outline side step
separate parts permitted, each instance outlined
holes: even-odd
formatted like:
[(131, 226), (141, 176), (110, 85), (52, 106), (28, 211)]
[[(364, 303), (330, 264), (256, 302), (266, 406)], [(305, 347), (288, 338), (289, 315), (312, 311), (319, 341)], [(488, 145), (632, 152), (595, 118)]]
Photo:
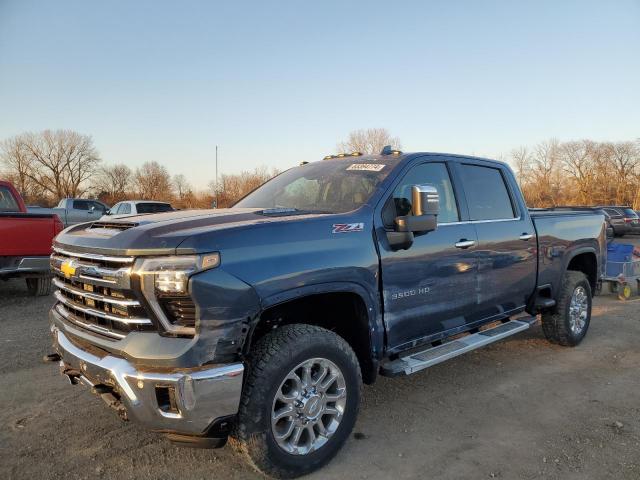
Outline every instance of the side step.
[(495, 327), (477, 333), (462, 337), (452, 341), (414, 353), (383, 364), (381, 368), (380, 375), (387, 376), (409, 375), (468, 352), (498, 341), (527, 329), (536, 322), (536, 317), (526, 317), (515, 320), (511, 320)]

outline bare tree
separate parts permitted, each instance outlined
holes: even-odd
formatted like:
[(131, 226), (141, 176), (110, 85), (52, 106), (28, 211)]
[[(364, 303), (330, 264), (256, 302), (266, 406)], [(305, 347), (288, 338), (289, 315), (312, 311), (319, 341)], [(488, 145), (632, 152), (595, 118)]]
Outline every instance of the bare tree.
[(391, 136), (387, 130), (383, 128), (372, 128), (368, 129), (352, 131), (346, 140), (337, 144), (337, 148), (340, 153), (345, 153), (360, 152), (364, 154), (379, 154), (384, 146), (389, 145), (396, 149), (400, 149), (401, 145), (399, 139)]
[[(227, 207), (231, 206), (241, 198), (267, 181), (279, 173), (276, 169), (269, 170), (266, 166), (256, 167), (253, 171), (244, 171), (239, 174), (223, 174), (218, 184), (217, 198), (219, 203), (217, 207)], [(215, 182), (211, 181), (210, 186), (213, 192), (213, 197), (216, 197)]]
[(13, 177), (17, 179), (20, 188), (28, 192), (31, 189), (38, 189), (56, 199), (80, 196), (87, 191), (89, 179), (96, 170), (100, 160), (91, 137), (69, 130), (46, 130), (39, 133), (25, 133), (12, 138), (3, 143), (3, 163)]
[(189, 193), (192, 191), (191, 185), (189, 183), (186, 178), (184, 174), (178, 174), (173, 176), (173, 185), (178, 199), (181, 200)]
[(640, 208), (640, 141), (630, 142), (596, 142), (589, 140), (573, 141), (561, 143), (555, 140), (540, 143), (534, 147), (530, 156), (525, 148), (514, 150), (511, 155), (511, 161), (515, 168), (518, 181), (529, 205), (542, 207), (563, 204), (612, 205), (631, 205), (635, 208)]
[(184, 174), (178, 174), (173, 176), (173, 186), (175, 190), (176, 197), (176, 206), (179, 208), (193, 208), (196, 204), (196, 198), (193, 191), (192, 187), (186, 178)]
[(629, 204), (633, 201), (635, 197), (632, 184), (634, 180), (634, 175), (637, 174), (640, 167), (640, 145), (636, 142), (619, 142), (617, 143), (605, 144), (610, 153), (613, 172), (617, 180), (616, 185), (615, 204)]
[(586, 205), (593, 202), (594, 192), (592, 187), (595, 179), (594, 170), (594, 151), (597, 147), (596, 143), (588, 140), (566, 142), (560, 146), (561, 160), (563, 164), (563, 170), (568, 174), (570, 179), (575, 186), (577, 194), (574, 198), (579, 204)]
[(166, 168), (157, 162), (153, 161), (144, 164), (136, 170), (133, 181), (137, 193), (141, 199), (152, 200), (171, 200), (172, 194), (171, 176)]
[(127, 198), (127, 194), (132, 184), (133, 172), (126, 164), (118, 164), (101, 168), (96, 176), (92, 181), (93, 188), (101, 200), (112, 204), (123, 200)]

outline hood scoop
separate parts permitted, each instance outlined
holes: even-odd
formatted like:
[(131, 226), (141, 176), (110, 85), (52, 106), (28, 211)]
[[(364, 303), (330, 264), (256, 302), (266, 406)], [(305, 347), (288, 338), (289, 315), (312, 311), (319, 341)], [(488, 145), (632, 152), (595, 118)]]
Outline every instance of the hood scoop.
[(139, 224), (128, 222), (130, 223), (120, 222), (93, 222), (88, 228), (88, 230), (95, 229), (100, 229), (117, 230), (121, 231), (130, 229), (137, 226)]

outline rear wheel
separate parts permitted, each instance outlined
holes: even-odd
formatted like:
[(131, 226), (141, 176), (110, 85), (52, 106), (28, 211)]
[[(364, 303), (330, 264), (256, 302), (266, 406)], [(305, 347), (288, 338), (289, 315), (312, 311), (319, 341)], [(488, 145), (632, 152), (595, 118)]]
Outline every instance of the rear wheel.
[(254, 467), (265, 474), (281, 478), (292, 478), (312, 472), (329, 462), (345, 442), (354, 426), (360, 402), (361, 376), (357, 359), (352, 349), (342, 338), (330, 331), (310, 325), (296, 324), (284, 326), (262, 338), (255, 346), (250, 357), (247, 377), (241, 401), (235, 438), (240, 449), (249, 459)]
[(590, 322), (592, 305), (592, 295), (591, 288), (586, 276), (582, 272), (572, 271), (567, 271), (564, 276), (562, 285), (558, 293), (556, 306), (554, 310), (542, 315), (542, 324), (545, 335), (549, 341), (565, 346), (577, 346), (585, 336), (588, 330)]
[(52, 285), (51, 277), (26, 278), (26, 283), (29, 294), (33, 296), (46, 296), (50, 294)]

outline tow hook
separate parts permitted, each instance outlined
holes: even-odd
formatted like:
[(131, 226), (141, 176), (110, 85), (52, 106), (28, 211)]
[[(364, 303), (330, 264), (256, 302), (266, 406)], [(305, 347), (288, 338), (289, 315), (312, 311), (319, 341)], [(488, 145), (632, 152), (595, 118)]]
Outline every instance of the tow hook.
[(80, 371), (70, 368), (65, 368), (62, 370), (62, 374), (67, 376), (69, 380), (70, 384), (74, 385), (78, 384), (78, 380), (81, 376), (82, 375)]
[(58, 362), (61, 360), (61, 356), (57, 353), (54, 353), (46, 355), (43, 357), (43, 361), (48, 363), (51, 362)]

